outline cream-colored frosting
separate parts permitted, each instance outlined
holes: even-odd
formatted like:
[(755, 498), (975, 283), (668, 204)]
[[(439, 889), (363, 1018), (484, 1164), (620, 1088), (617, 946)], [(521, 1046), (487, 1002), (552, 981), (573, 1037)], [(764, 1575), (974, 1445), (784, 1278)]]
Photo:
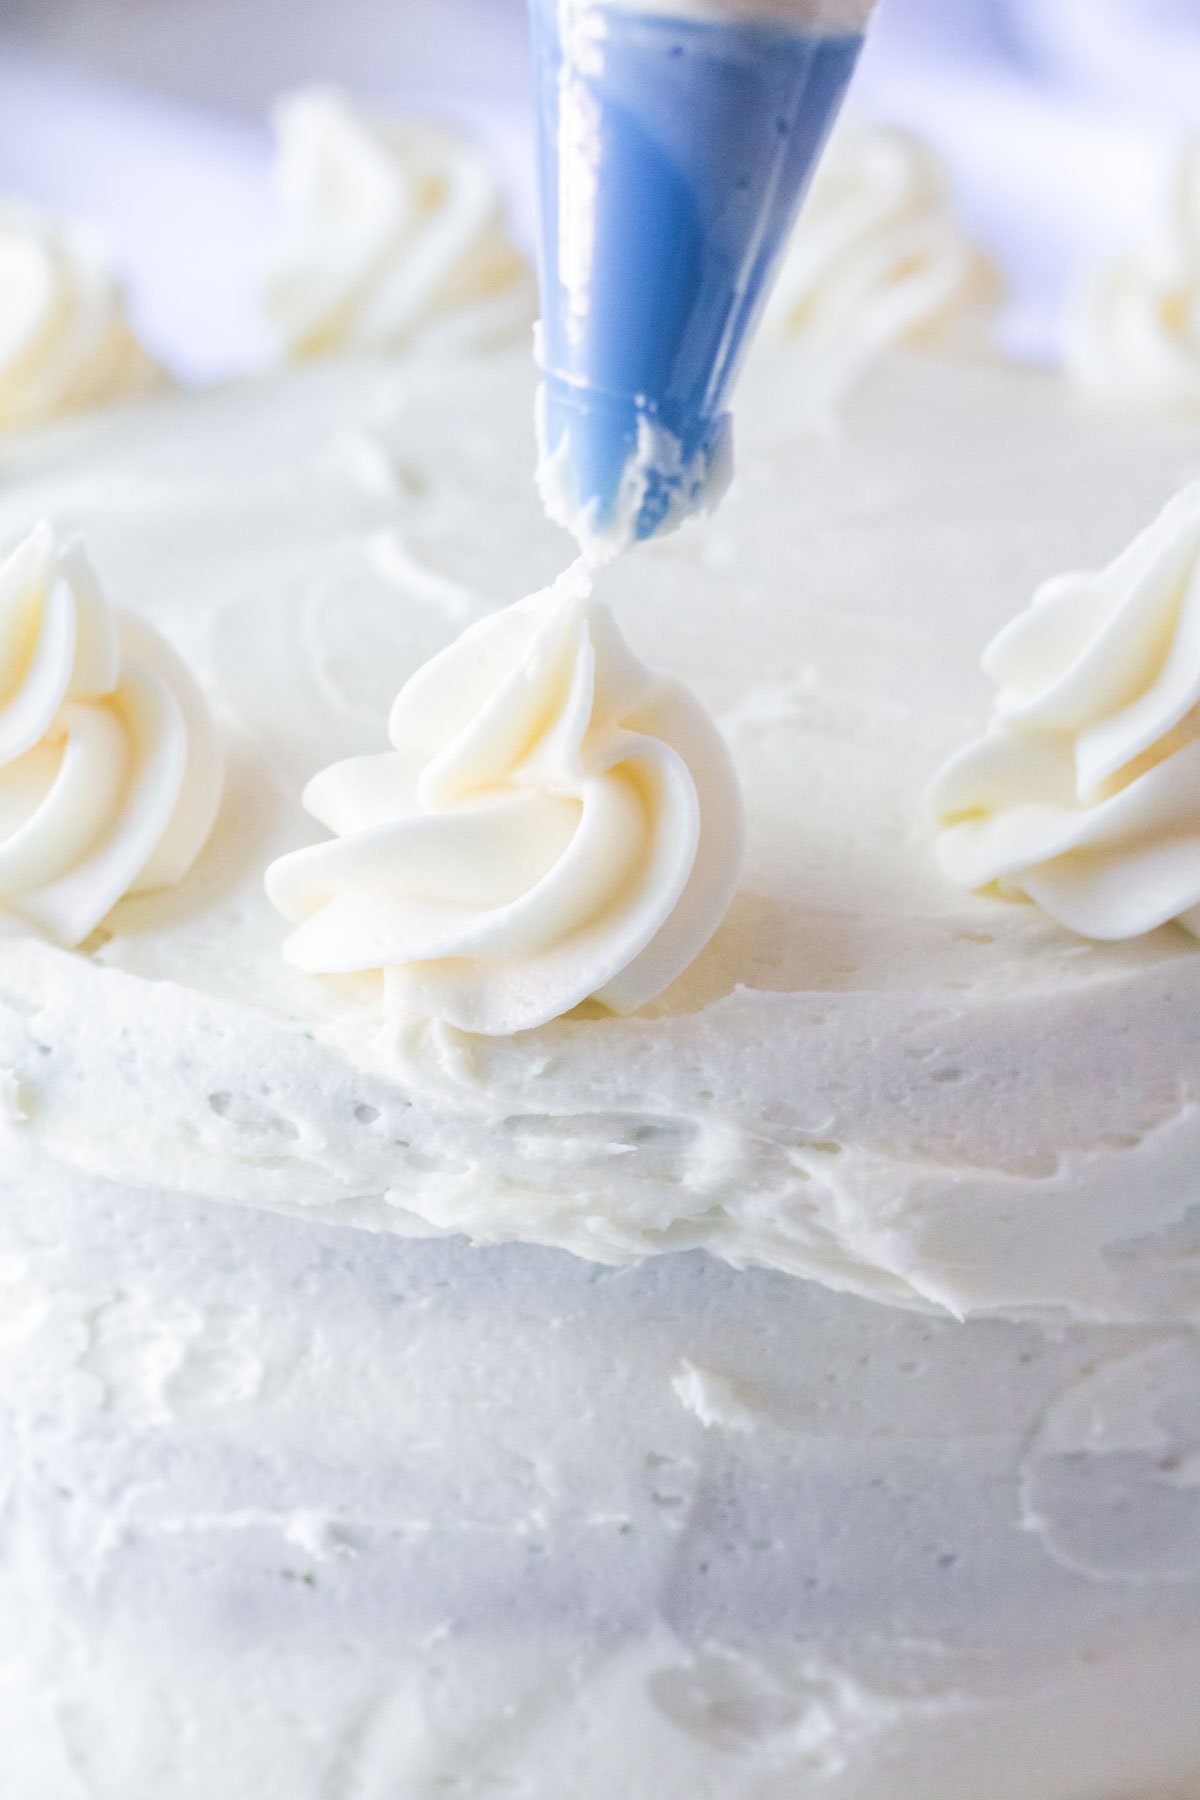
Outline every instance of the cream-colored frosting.
[(948, 877), (970, 888), (998, 887), (1033, 900), (1058, 921), (1093, 939), (1127, 939), (1175, 919), (1200, 935), (1200, 486), (1197, 482), (1180, 494), (1125, 552), (1099, 573), (1062, 576), (1039, 587), (1031, 605), (990, 644), (983, 665), (999, 690), (989, 733), (953, 758), (933, 784), (930, 801), (941, 828), (937, 856)]
[(398, 351), (420, 339), (425, 349), (468, 350), (525, 337), (532, 328), (536, 305), (532, 273), (506, 230), (504, 196), (498, 178), (477, 148), (448, 127), (374, 116), (331, 89), (313, 88), (290, 95), (277, 106), (278, 185), (284, 216), (268, 265), (265, 295), (267, 310), (289, 356), (310, 358), (341, 350)]
[(820, 353), (858, 364), (897, 344), (938, 341), (982, 346), (1002, 287), (995, 268), (970, 239), (956, 216), (946, 171), (935, 150), (903, 130), (857, 120), (843, 120), (831, 138), (798, 221), (768, 307), (766, 329), (800, 339)]
[(289, 960), (312, 973), (387, 970), (390, 1002), (400, 1011), (495, 1036), (543, 1025), (590, 998), (617, 1012), (632, 1012), (657, 996), (696, 958), (729, 908), (741, 864), (742, 816), (736, 777), (718, 732), (697, 702), (675, 681), (651, 674), (632, 656), (607, 608), (593, 600), (587, 570), (577, 564), (550, 589), (478, 623), (407, 681), (390, 712), (391, 752), (336, 764), (308, 783), (304, 805), (337, 837), (277, 861), (266, 874), (269, 898), (299, 926), (284, 946)]
[(937, 869), (923, 795), (936, 770), (981, 728), (990, 701), (979, 652), (1048, 571), (1102, 564), (1200, 461), (1200, 428), (1083, 409), (1058, 376), (938, 357), (883, 358), (853, 395), (837, 437), (808, 426), (806, 359), (768, 350), (747, 370), (741, 417), (741, 476), (712, 526), (631, 556), (604, 574), (603, 600), (645, 666), (676, 674), (721, 727), (746, 801), (746, 857), (736, 899), (713, 939), (672, 987), (634, 1016), (575, 1016), (499, 1038), (395, 1018), (374, 976), (313, 979), (283, 960), (281, 919), (263, 892), (263, 869), (322, 835), (297, 803), (305, 783), (328, 765), (387, 747), (380, 727), (400, 685), (478, 617), (554, 580), (563, 554), (529, 481), (534, 373), (523, 348), (453, 370), (404, 358), (325, 363), (226, 391), (87, 421), (5, 454), (0, 542), (41, 512), (68, 514), (96, 547), (111, 586), (178, 644), (232, 728), (227, 803), (202, 866), (176, 895), (121, 910), (131, 928), (75, 957), (28, 938), (0, 938), (0, 1060), (17, 1135), (55, 1162), (153, 1189), (380, 1230), (525, 1240), (616, 1263), (694, 1247), (927, 1311), (1150, 1321), (1195, 1318), (1194, 1211), (1200, 1151), (1200, 961), (1194, 940), (1172, 927), (1123, 944), (1081, 940), (1032, 906), (1002, 905), (954, 886)]
[(1200, 141), (1199, 137), (1183, 145), (1177, 153), (1160, 210), (1145, 240), (1086, 280), (1068, 308), (1063, 332), (1066, 365), (1079, 387), (1096, 399), (1131, 408), (1200, 410)]
[(0, 432), (37, 426), (59, 414), (141, 394), (161, 381), (161, 372), (142, 349), (127, 322), (122, 292), (103, 242), (90, 227), (59, 219), (21, 202), (0, 200)]
[(187, 873), (212, 828), (221, 790), (221, 753), (208, 710), (192, 678), (155, 630), (132, 615), (112, 612), (77, 541), (63, 545), (44, 524), (20, 545), (0, 568), (0, 905), (65, 947), (82, 943), (123, 896), (177, 884)]

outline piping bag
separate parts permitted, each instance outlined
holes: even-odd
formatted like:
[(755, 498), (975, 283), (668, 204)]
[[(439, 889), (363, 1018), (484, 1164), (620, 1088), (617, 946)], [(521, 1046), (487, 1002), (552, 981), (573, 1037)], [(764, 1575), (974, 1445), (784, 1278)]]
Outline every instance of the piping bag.
[(574, 534), (587, 560), (595, 566), (717, 504), (733, 472), (729, 394), (799, 208), (855, 66), (873, 0), (530, 0), (541, 199), (541, 302), (538, 484), (547, 513)]

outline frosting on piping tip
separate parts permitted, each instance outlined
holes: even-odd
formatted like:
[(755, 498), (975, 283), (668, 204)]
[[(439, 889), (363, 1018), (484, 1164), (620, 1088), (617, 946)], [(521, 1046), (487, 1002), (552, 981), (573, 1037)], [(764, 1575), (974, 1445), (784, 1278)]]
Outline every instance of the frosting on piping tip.
[(727, 413), (714, 422), (710, 442), (686, 458), (681, 442), (666, 426), (644, 414), (638, 420), (636, 442), (624, 465), (612, 505), (606, 512), (597, 498), (581, 503), (572, 481), (570, 442), (565, 434), (554, 451), (548, 448), (545, 422), (546, 388), (540, 387), (535, 409), (538, 455), (534, 481), (548, 518), (572, 534), (585, 562), (597, 572), (630, 550), (644, 533), (647, 504), (653, 498), (657, 515), (654, 536), (677, 528), (690, 517), (714, 513), (730, 487), (734, 471), (731, 418)]
[(820, 350), (864, 361), (899, 343), (955, 340), (984, 344), (987, 327), (1002, 295), (1002, 280), (988, 258), (970, 242), (956, 218), (946, 170), (934, 149), (900, 129), (845, 119), (834, 131), (797, 224), (767, 311), (767, 330), (801, 338)]
[(1080, 388), (1100, 400), (1136, 408), (1192, 409), (1200, 407), (1200, 137), (1183, 145), (1177, 154), (1160, 211), (1148, 239), (1088, 279), (1068, 310), (1063, 331), (1066, 366)]
[(122, 293), (101, 238), (87, 226), (57, 219), (29, 205), (0, 200), (0, 431), (37, 427), (61, 413), (137, 395), (160, 383), (163, 373), (138, 343), (127, 322)]
[(1068, 575), (1043, 584), (1030, 606), (992, 641), (983, 665), (999, 689), (989, 733), (953, 758), (935, 780), (929, 799), (941, 830), (937, 855), (946, 874), (960, 885), (1026, 895), (1062, 924), (1093, 939), (1128, 939), (1175, 919), (1200, 936), (1200, 489), (1200, 482), (1185, 489), (1115, 561), (1098, 573)]
[(163, 639), (141, 619), (111, 610), (78, 541), (61, 546), (50, 527), (42, 524), (0, 566), (0, 904), (67, 948), (81, 943), (124, 896), (175, 884), (185, 876), (211, 832), (224, 776), (219, 740), (203, 699), (189, 673)]
[(334, 91), (314, 87), (284, 98), (275, 109), (278, 150), (277, 181), (285, 216), (266, 273), (265, 305), (289, 355), (301, 359), (347, 350), (395, 352), (419, 338), (423, 346), (472, 351), (519, 338), (531, 330), (536, 308), (533, 272), (508, 235), (501, 187), (483, 155), (465, 138), (443, 126), (371, 116)]
[(576, 564), (553, 587), (481, 621), (418, 671), (401, 690), (388, 721), (392, 751), (333, 765), (308, 784), (304, 805), (336, 835), (330, 842), (284, 856), (266, 872), (270, 900), (299, 927), (284, 946), (287, 959), (313, 974), (386, 969), (389, 1001), (396, 1009), (486, 1035), (505, 1035), (546, 1023), (590, 998), (622, 1014), (658, 996), (694, 959), (718, 926), (733, 896), (741, 864), (742, 808), (736, 777), (720, 733), (697, 701), (677, 681), (646, 671), (627, 648), (607, 607), (593, 600), (587, 571)]

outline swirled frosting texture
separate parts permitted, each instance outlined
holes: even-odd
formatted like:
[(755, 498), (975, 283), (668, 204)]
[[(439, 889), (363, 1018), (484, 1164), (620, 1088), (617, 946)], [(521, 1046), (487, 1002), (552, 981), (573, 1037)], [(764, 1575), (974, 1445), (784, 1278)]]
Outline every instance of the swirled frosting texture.
[(1200, 935), (1200, 482), (1186, 489), (1110, 566), (1095, 574), (1069, 575), (1044, 584), (1027, 610), (993, 640), (984, 667), (1000, 688), (989, 733), (949, 762), (934, 784), (931, 799), (941, 830), (938, 859), (951, 879), (973, 889), (991, 886), (1028, 896), (1059, 922), (1096, 940), (1129, 938), (1175, 919)]
[(580, 565), (550, 588), (475, 625), (413, 676), (395, 702), (389, 724), (392, 752), (334, 765), (308, 785), (304, 804), (337, 837), (278, 860), (266, 874), (269, 897), (298, 927), (284, 947), (289, 960), (314, 973), (387, 970), (390, 999), (399, 1010), (492, 1036), (545, 1024), (591, 997), (616, 1012), (632, 1012), (664, 990), (698, 954), (728, 909), (741, 867), (742, 813), (737, 782), (723, 741), (707, 714), (680, 684), (647, 671), (634, 659)]
[(30, 206), (4, 200), (0, 205), (0, 431), (35, 427), (64, 412), (134, 396), (156, 384), (162, 374), (139, 344), (126, 319), (122, 293), (100, 239), (88, 227), (58, 220)]
[(1137, 408), (1200, 409), (1200, 137), (1185, 145), (1177, 156), (1160, 213), (1146, 241), (1089, 279), (1068, 311), (1063, 349), (1068, 368), (1082, 390), (1105, 402)]
[(507, 233), (503, 195), (484, 156), (458, 134), (434, 124), (392, 121), (368, 115), (335, 91), (311, 88), (282, 100), (275, 114), (283, 224), (267, 269), (266, 309), (290, 356), (303, 359), (346, 350), (392, 352), (420, 339), (423, 346), (472, 351), (512, 340), (531, 330), (535, 311), (533, 274)]
[(946, 173), (934, 150), (903, 131), (857, 121), (843, 122), (831, 137), (789, 248), (768, 309), (767, 327), (805, 340), (817, 349), (865, 361), (895, 344), (925, 341), (981, 341), (1000, 294), (1000, 280), (990, 261), (968, 240), (955, 216)]
[(111, 610), (78, 542), (61, 547), (48, 525), (34, 531), (0, 568), (0, 905), (64, 947), (80, 944), (124, 895), (172, 885), (185, 876), (211, 830), (222, 790), (222, 760), (214, 726), (192, 677), (157, 633), (135, 616)]

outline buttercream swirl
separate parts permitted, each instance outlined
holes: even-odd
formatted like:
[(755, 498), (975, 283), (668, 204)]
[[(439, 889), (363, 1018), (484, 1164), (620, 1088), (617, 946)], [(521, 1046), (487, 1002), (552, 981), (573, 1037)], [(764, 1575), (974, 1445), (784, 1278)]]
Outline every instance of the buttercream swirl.
[(1002, 288), (992, 262), (970, 242), (956, 218), (945, 169), (933, 149), (898, 129), (845, 119), (832, 134), (790, 244), (768, 308), (767, 328), (804, 339), (815, 348), (866, 360), (899, 343), (954, 339), (983, 341)]
[(389, 998), (398, 1010), (493, 1036), (542, 1025), (591, 997), (617, 1013), (633, 1011), (665, 989), (697, 956), (729, 907), (741, 865), (742, 815), (739, 789), (724, 742), (707, 713), (678, 682), (649, 672), (632, 656), (607, 608), (591, 599), (589, 577), (579, 564), (552, 587), (473, 626), (407, 681), (388, 722), (392, 751), (334, 765), (311, 781), (303, 802), (336, 838), (281, 858), (266, 873), (269, 898), (298, 927), (284, 946), (287, 958), (310, 973), (387, 970)]
[(161, 379), (161, 372), (139, 344), (127, 321), (122, 292), (99, 236), (86, 226), (56, 219), (32, 206), (0, 200), (0, 431), (35, 427), (64, 412), (97, 405), (143, 392)]
[(932, 785), (931, 802), (941, 830), (937, 855), (946, 874), (965, 887), (1024, 894), (1058, 921), (1090, 938), (1123, 940), (1175, 920), (1200, 935), (1200, 487), (1199, 482), (1184, 490), (1111, 565), (1098, 573), (1067, 575), (1042, 585), (1029, 608), (1000, 633), (986, 652), (985, 669), (1000, 689), (989, 733), (951, 760)]
[(458, 133), (430, 123), (402, 122), (369, 115), (335, 91), (315, 88), (286, 97), (275, 110), (278, 148), (277, 176), (284, 221), (267, 269), (265, 306), (290, 356), (303, 359), (350, 349), (387, 352), (403, 349), (419, 338), (423, 345), (470, 351), (513, 340), (533, 329), (535, 290), (531, 269), (508, 235), (502, 191), (484, 156)]
[(1162, 207), (1147, 240), (1088, 279), (1068, 310), (1064, 338), (1066, 365), (1079, 387), (1101, 401), (1133, 408), (1192, 409), (1200, 407), (1200, 141), (1200, 137), (1186, 144), (1177, 154)]
[(58, 944), (73, 948), (87, 937), (123, 896), (175, 884), (187, 873), (212, 828), (222, 787), (222, 757), (214, 725), (192, 677), (163, 639), (139, 618), (110, 608), (78, 541), (61, 546), (50, 527), (42, 524), (0, 566), (0, 907), (30, 923)]

